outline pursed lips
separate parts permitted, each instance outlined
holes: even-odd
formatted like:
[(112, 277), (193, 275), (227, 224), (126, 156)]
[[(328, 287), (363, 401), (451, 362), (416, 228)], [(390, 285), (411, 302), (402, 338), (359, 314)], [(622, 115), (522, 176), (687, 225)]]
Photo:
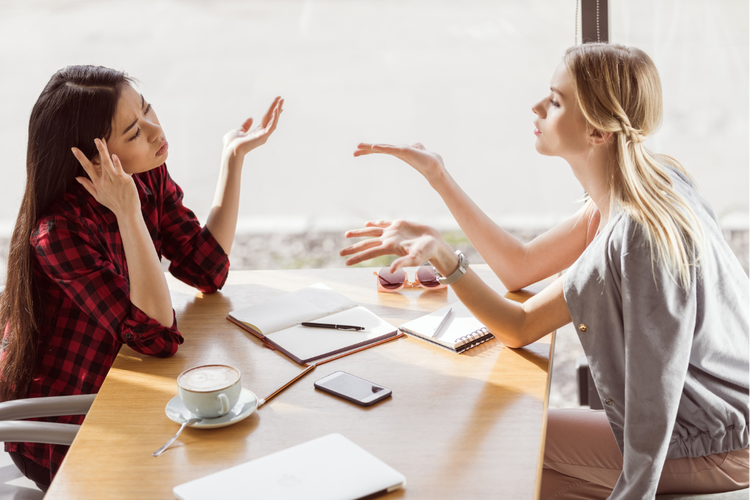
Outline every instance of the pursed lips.
[(166, 153), (168, 149), (168, 141), (164, 140), (155, 154), (155, 156), (160, 156)]

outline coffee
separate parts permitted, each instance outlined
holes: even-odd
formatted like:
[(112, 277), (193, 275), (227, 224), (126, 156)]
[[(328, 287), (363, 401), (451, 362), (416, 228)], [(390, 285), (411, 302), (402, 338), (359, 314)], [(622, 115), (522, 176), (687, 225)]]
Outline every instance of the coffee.
[(224, 389), (236, 383), (240, 377), (240, 373), (234, 368), (224, 365), (206, 365), (187, 370), (181, 374), (178, 379), (178, 385), (185, 390), (196, 392), (209, 392)]

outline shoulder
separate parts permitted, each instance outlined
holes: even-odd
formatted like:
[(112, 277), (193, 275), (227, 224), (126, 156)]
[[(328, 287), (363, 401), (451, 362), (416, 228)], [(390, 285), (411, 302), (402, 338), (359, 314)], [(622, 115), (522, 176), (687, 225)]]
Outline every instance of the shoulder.
[(86, 235), (97, 233), (105, 222), (102, 216), (97, 210), (96, 206), (91, 203), (92, 197), (81, 187), (76, 185), (76, 188), (65, 194), (62, 199), (52, 204), (37, 221), (31, 235), (31, 245), (37, 244), (54, 237), (62, 232)]

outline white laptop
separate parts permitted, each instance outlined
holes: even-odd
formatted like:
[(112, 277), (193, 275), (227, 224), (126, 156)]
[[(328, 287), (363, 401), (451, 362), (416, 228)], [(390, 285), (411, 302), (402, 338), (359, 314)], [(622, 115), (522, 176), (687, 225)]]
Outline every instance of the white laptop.
[(266, 499), (353, 500), (372, 495), (394, 491), (405, 486), (405, 477), (340, 434), (331, 434), (177, 486), (173, 490), (176, 499), (184, 500), (245, 499)]

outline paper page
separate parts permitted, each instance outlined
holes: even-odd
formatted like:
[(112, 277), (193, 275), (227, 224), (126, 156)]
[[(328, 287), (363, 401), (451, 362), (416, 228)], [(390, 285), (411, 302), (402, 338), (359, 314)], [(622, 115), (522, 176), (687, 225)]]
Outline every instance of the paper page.
[[(402, 325), (401, 329), (405, 330), (411, 333), (424, 336), (453, 347), (458, 339), (484, 327), (461, 302), (457, 302), (420, 318), (411, 321)], [(431, 336), (445, 315), (448, 309), (452, 309), (451, 315), (435, 337)]]
[(322, 284), (316, 284), (297, 291), (288, 293), (257, 305), (239, 311), (231, 312), (230, 316), (264, 335), (288, 328), (300, 322), (317, 320), (324, 316), (355, 307), (356, 303), (341, 294)]
[(276, 344), (304, 361), (317, 359), (328, 355), (368, 341), (395, 331), (396, 327), (386, 322), (367, 309), (361, 306), (353, 308), (317, 319), (316, 322), (363, 326), (366, 330), (358, 331), (351, 331), (295, 326), (274, 333), (268, 337)]

